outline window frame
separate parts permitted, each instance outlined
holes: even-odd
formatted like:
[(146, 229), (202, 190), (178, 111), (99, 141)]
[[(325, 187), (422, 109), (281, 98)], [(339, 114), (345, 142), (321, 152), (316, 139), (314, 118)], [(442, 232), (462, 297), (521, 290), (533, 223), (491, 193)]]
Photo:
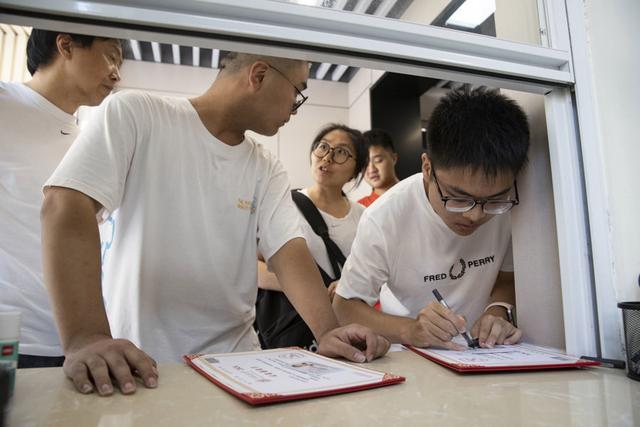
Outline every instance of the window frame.
[(539, 0), (539, 13), (546, 16), (543, 41), (548, 47), (525, 44), (457, 31), (378, 17), (266, 0), (211, 0), (207, 1), (184, 0), (178, 4), (171, 0), (132, 0), (127, 3), (61, 0), (0, 0), (0, 22), (115, 37), (192, 45), (343, 64), (354, 66), (544, 94), (553, 184), (561, 277), (566, 348), (571, 354), (616, 354), (621, 349), (616, 308), (612, 305), (614, 276), (606, 210), (608, 194), (605, 183), (601, 144), (594, 129), (593, 93), (589, 86), (588, 61), (585, 51), (586, 37), (580, 0), (551, 1)]

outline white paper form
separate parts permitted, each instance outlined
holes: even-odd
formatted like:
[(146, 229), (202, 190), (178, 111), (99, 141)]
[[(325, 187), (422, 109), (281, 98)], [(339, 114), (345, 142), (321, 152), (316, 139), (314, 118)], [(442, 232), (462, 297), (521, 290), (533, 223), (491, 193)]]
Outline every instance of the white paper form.
[[(415, 348), (415, 350), (452, 365), (465, 366), (492, 367), (542, 366), (547, 365), (570, 364), (580, 361), (580, 359), (576, 357), (566, 355), (556, 350), (523, 343), (512, 345), (498, 345), (491, 349), (481, 348), (469, 349), (458, 351), (428, 348)], [(464, 345), (464, 341), (459, 343)]]
[(239, 393), (249, 393), (291, 395), (362, 386), (381, 382), (386, 374), (324, 357), (310, 352), (297, 349), (276, 349), (256, 352), (233, 353), (210, 355), (203, 355), (193, 360), (194, 364), (221, 383)]

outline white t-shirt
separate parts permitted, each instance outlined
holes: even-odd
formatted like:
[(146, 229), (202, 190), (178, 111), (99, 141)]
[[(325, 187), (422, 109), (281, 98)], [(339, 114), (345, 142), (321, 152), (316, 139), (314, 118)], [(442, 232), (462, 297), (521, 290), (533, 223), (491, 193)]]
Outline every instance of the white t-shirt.
[[(318, 210), (327, 225), (330, 238), (339, 248), (345, 257), (348, 257), (354, 239), (356, 234), (358, 223), (364, 211), (364, 207), (356, 202), (350, 201), (350, 209), (348, 214), (341, 218), (335, 217), (319, 209)], [(325, 272), (335, 278), (337, 273), (333, 271), (323, 239), (315, 233), (307, 221), (302, 217), (301, 225), (303, 234), (305, 238), (311, 254), (316, 262)], [(308, 190), (304, 189), (299, 191), (308, 197)]]
[[(434, 298), (432, 291), (436, 287), (452, 309), (463, 316), (472, 324), (480, 317), (487, 302), (499, 271), (512, 271), (510, 252), (510, 214), (497, 215), (468, 236), (460, 236), (453, 232), (435, 212), (426, 196), (422, 174), (418, 173), (397, 184), (366, 210), (361, 219), (351, 253), (345, 265), (341, 279), (336, 291), (343, 299), (358, 298), (372, 306), (380, 296), (382, 311), (396, 315), (414, 317)], [(381, 287), (385, 282), (389, 288), (381, 294)]]
[(62, 351), (43, 280), (41, 253), (40, 211), (43, 198), (41, 188), (73, 142), (79, 130), (74, 116), (66, 113), (24, 84), (0, 82), (0, 311), (22, 311), (20, 346), (19, 353), (40, 356), (62, 356)]
[(113, 337), (130, 339), (158, 361), (179, 361), (182, 355), (197, 352), (227, 352), (260, 349), (253, 327), (257, 289), (256, 249), (268, 259), (286, 242), (301, 235), (297, 210), (289, 194), (288, 177), (278, 161), (258, 144), (247, 138), (238, 146), (228, 146), (210, 134), (187, 99), (158, 97), (138, 92), (121, 92), (106, 99), (100, 108), (98, 120), (92, 120), (46, 184), (76, 189), (94, 198), (110, 213), (109, 230), (101, 236), (111, 239), (103, 248), (103, 292)]

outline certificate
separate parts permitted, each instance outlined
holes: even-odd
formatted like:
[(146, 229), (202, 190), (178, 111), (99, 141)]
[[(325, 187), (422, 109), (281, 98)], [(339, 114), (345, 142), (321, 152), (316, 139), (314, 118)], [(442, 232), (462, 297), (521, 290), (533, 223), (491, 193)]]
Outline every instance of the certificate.
[(565, 354), (556, 350), (524, 343), (512, 345), (497, 345), (493, 348), (470, 348), (462, 351), (458, 351), (430, 348), (419, 348), (407, 345), (407, 348), (428, 359), (459, 372), (475, 372), (525, 370), (532, 370), (594, 366), (598, 366), (599, 362), (589, 361)]
[(404, 377), (368, 369), (362, 366), (331, 359), (299, 348), (286, 348), (270, 350), (235, 353), (190, 355), (184, 357), (186, 362), (197, 371), (218, 386), (239, 398), (251, 404), (260, 404), (314, 397), (361, 390), (404, 382)]

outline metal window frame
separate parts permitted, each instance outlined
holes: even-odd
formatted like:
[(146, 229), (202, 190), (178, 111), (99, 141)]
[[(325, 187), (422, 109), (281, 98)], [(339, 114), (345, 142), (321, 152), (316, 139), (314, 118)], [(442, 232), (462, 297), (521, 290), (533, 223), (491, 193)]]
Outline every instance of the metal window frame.
[[(571, 91), (575, 84), (569, 27), (566, 2), (542, 0), (547, 18), (546, 27), (550, 47), (522, 44), (469, 33), (329, 9), (313, 8), (287, 3), (263, 0), (210, 0), (206, 2), (194, 0), (168, 0), (94, 1), (0, 0), (0, 22), (39, 26), (45, 28), (106, 36), (226, 49), (334, 63), (458, 81), (544, 94), (548, 129), (557, 226), (567, 352), (578, 354), (599, 354), (601, 340), (595, 296), (594, 272), (591, 255), (591, 233), (598, 232), (606, 222), (592, 204), (606, 199), (606, 191), (593, 197), (599, 186), (585, 185), (584, 158), (590, 167), (602, 169), (591, 150), (580, 144), (580, 135), (585, 139), (586, 133), (578, 127), (575, 100)], [(605, 277), (597, 289), (608, 286), (607, 268), (597, 262), (596, 275)], [(594, 253), (602, 253), (608, 246), (606, 240), (598, 240)], [(586, 100), (578, 105), (584, 117), (590, 117), (584, 103), (589, 100), (587, 91)], [(575, 15), (579, 0), (566, 0)]]

